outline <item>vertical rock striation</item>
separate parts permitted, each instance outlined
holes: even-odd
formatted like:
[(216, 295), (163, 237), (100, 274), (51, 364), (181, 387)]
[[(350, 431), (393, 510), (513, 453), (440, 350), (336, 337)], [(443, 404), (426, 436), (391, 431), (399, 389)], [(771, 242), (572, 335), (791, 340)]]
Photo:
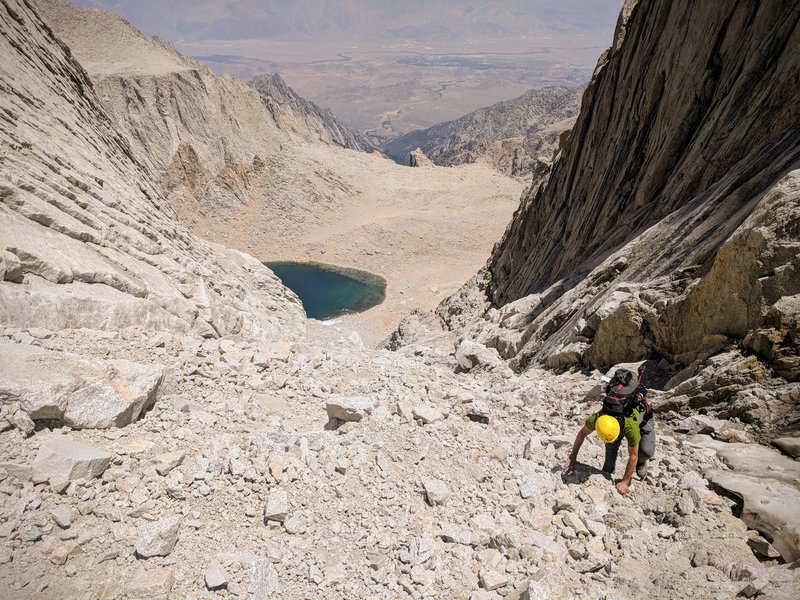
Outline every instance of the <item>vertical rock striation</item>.
[[(533, 360), (557, 367), (581, 364), (596, 366), (660, 355), (684, 364), (758, 330), (766, 333), (750, 338), (764, 355), (774, 357), (790, 380), (798, 377), (796, 336), (780, 334), (797, 330), (797, 302), (777, 302), (800, 293), (800, 89), (800, 6), (771, 2), (703, 3), (659, 0), (625, 4), (612, 47), (601, 57), (572, 132), (561, 145), (547, 182), (527, 194), (490, 259), (488, 295), (499, 308), (473, 327), (472, 335), (522, 366)], [(447, 321), (461, 313), (456, 296), (439, 310)]]
[[(683, 207), (697, 215), (695, 227), (710, 213), (725, 210), (732, 218), (725, 228), (712, 234), (720, 244), (747, 215), (746, 205), (773, 184), (800, 156), (800, 106), (798, 102), (798, 7), (769, 2), (705, 3), (660, 0), (629, 5), (630, 15), (618, 24), (614, 46), (601, 57), (592, 81), (584, 95), (581, 113), (546, 186), (540, 193), (527, 197), (491, 259), (495, 302), (502, 304), (540, 290), (574, 273), (588, 270), (598, 258)], [(691, 231), (675, 231), (678, 240)]]

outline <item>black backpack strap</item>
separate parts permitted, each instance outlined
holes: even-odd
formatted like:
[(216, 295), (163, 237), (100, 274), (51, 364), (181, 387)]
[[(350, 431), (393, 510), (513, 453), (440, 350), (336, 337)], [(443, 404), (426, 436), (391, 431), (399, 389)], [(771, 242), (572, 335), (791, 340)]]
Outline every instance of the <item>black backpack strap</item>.
[(622, 437), (625, 435), (625, 418), (622, 416), (617, 416), (616, 418), (619, 424), (620, 430), (619, 436), (617, 438), (614, 443), (620, 442)]

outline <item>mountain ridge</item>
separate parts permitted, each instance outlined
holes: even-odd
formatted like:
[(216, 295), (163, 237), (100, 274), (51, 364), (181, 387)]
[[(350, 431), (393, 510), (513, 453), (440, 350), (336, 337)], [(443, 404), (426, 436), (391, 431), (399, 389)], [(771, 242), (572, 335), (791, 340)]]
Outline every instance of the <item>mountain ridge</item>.
[[(219, 88), (216, 94), (231, 98), (241, 106), (231, 110), (233, 114), (257, 113), (258, 109), (254, 101), (256, 96), (273, 109), (261, 116), (264, 122), (261, 126), (252, 123), (249, 128), (267, 138), (280, 136), (282, 127), (289, 136), (298, 136), (311, 141), (318, 140), (358, 150), (366, 150), (371, 148), (360, 135), (349, 130), (331, 113), (300, 97), (276, 74), (264, 74), (260, 90), (227, 76), (217, 76), (199, 62), (183, 55), (163, 39), (146, 37), (128, 22), (109, 11), (75, 6), (67, 0), (49, 0), (39, 3), (38, 7), (90, 73), (103, 101), (108, 98), (117, 103), (123, 100), (130, 111), (149, 111), (147, 104), (157, 105), (168, 111), (171, 86), (182, 87), (184, 95), (194, 86), (202, 94), (207, 89)], [(156, 147), (150, 147), (140, 153), (144, 156), (155, 156), (159, 153)], [(121, 87), (124, 80), (129, 87), (139, 84), (143, 89), (137, 93)], [(169, 147), (176, 148), (179, 140), (173, 139)], [(171, 119), (179, 123), (181, 115), (172, 115)], [(259, 94), (252, 98), (249, 89), (253, 89)], [(256, 138), (255, 134), (242, 133), (245, 137)], [(133, 134), (132, 141), (135, 147), (139, 141)], [(157, 98), (147, 97), (155, 91)]]
[(275, 108), (274, 103), (282, 107), (289, 106), (299, 114), (304, 115), (310, 129), (320, 129), (320, 140), (326, 133), (333, 142), (345, 148), (361, 151), (372, 151), (372, 145), (360, 132), (351, 130), (338, 119), (330, 110), (321, 108), (314, 103), (298, 95), (283, 79), (278, 73), (258, 75), (247, 83), (260, 94), (276, 121), (280, 121), (279, 110)]
[(382, 151), (399, 163), (406, 164), (410, 152), (418, 148), (436, 164), (443, 166), (469, 163), (485, 157), (502, 172), (515, 176), (530, 176), (536, 168), (537, 159), (550, 160), (561, 134), (570, 129), (580, 109), (581, 97), (584, 87), (550, 86), (529, 91), (519, 97), (479, 109), (452, 121), (439, 124), (424, 130), (418, 130), (391, 140), (381, 146)]

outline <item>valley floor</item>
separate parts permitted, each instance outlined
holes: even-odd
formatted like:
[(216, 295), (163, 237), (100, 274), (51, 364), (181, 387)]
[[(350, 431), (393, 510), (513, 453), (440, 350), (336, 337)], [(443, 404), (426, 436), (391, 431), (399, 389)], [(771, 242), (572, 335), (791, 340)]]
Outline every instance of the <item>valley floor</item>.
[[(387, 339), (402, 317), (415, 309), (432, 310), (480, 269), (510, 220), (526, 183), (500, 174), (483, 163), (450, 168), (431, 166), (408, 168), (381, 157), (325, 145), (303, 145), (286, 151), (272, 170), (293, 182), (291, 187), (275, 182), (264, 201), (245, 204), (221, 216), (218, 211), (198, 211), (195, 205), (176, 206), (181, 217), (199, 236), (251, 254), (262, 261), (290, 260), (319, 262), (365, 270), (382, 276), (388, 281), (386, 301), (374, 309), (341, 319), (345, 326), (358, 333), (370, 348)], [(303, 186), (301, 173), (307, 173), (307, 185)]]

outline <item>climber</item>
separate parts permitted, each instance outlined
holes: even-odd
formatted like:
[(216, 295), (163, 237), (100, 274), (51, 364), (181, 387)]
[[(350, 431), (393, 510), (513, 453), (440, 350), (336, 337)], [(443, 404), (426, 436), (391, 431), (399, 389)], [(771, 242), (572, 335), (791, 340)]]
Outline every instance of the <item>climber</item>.
[(619, 448), (623, 437), (628, 441), (628, 458), (623, 478), (616, 483), (617, 492), (624, 495), (628, 491), (634, 472), (643, 480), (647, 474), (646, 462), (655, 454), (655, 437), (653, 419), (653, 412), (646, 399), (647, 390), (641, 384), (642, 370), (634, 383), (634, 374), (624, 369), (619, 369), (607, 385), (602, 409), (588, 417), (576, 437), (571, 451), (565, 462), (565, 471), (570, 472), (574, 468), (579, 451), (586, 437), (595, 431), (605, 444), (605, 459), (602, 471), (610, 475), (614, 473)]

